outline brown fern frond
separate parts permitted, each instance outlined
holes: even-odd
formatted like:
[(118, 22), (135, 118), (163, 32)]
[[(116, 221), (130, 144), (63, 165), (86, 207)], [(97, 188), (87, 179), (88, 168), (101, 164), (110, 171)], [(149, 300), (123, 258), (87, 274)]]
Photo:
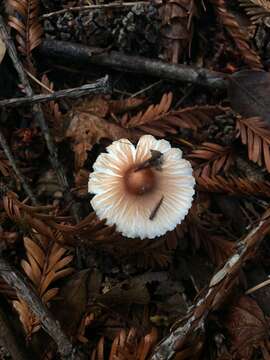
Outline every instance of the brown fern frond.
[(160, 241), (156, 241), (156, 244), (153, 244), (151, 240), (145, 240), (145, 245), (140, 248), (140, 244), (138, 244), (136, 249), (136, 243), (135, 245), (134, 258), (138, 267), (141, 268), (152, 268), (157, 266), (161, 268), (166, 268), (170, 264), (172, 260), (171, 255), (172, 255), (171, 250), (167, 248), (166, 237)]
[(92, 244), (98, 243), (101, 245), (108, 243), (114, 244), (114, 240), (120, 235), (115, 232), (115, 227), (105, 226), (105, 221), (98, 220), (94, 212), (91, 213), (84, 219), (76, 225), (70, 223), (70, 218), (50, 215), (47, 211), (51, 211), (55, 208), (49, 205), (45, 206), (29, 206), (19, 201), (13, 193), (9, 192), (3, 198), (3, 205), (8, 217), (29, 233), (33, 233), (33, 229), (40, 234), (49, 239), (61, 245), (65, 244), (73, 246), (79, 241), (78, 236), (81, 242)]
[(248, 36), (245, 32), (240, 26), (236, 19), (232, 14), (228, 12), (224, 0), (210, 0), (213, 5), (214, 5), (218, 18), (234, 41), (236, 46), (241, 54), (244, 61), (248, 65), (253, 69), (261, 69), (262, 67), (260, 58), (257, 53), (253, 50), (249, 44)]
[(120, 235), (115, 232), (115, 227), (113, 226), (110, 227), (105, 225), (105, 221), (100, 221), (94, 212), (92, 212), (85, 218), (76, 225), (60, 224), (55, 224), (55, 228), (59, 231), (65, 240), (65, 242), (70, 243), (74, 237), (79, 236), (82, 242), (89, 245), (101, 246), (106, 246), (110, 244), (115, 245), (117, 240)]
[(232, 195), (241, 196), (253, 196), (270, 197), (270, 183), (266, 181), (262, 182), (257, 181), (257, 182), (250, 181), (249, 179), (245, 179), (237, 177), (230, 177), (226, 178), (219, 175), (215, 176), (198, 176), (197, 177), (195, 173), (197, 183), (199, 190), (208, 192), (227, 193)]
[(37, 207), (27, 205), (19, 201), (14, 193), (8, 192), (3, 198), (3, 205), (7, 215), (10, 219), (16, 223), (26, 231), (31, 232), (35, 230), (42, 235), (54, 241), (57, 241), (54, 234), (52, 230), (56, 225), (56, 222), (65, 220), (67, 218), (56, 217), (47, 213), (55, 207), (49, 205), (45, 206), (35, 206)]
[[(163, 128), (169, 132), (175, 133), (180, 129), (190, 129), (196, 132), (200, 128), (204, 126), (213, 122), (216, 116), (224, 114), (228, 109), (220, 106), (210, 106), (206, 105), (204, 106), (199, 106), (189, 107), (169, 112), (155, 121), (151, 125), (155, 129)], [(147, 130), (147, 127), (144, 125), (139, 128), (142, 129)]]
[(21, 54), (25, 57), (26, 61), (26, 65), (29, 71), (33, 70), (32, 56), (32, 52), (41, 42), (43, 33), (43, 29), (39, 21), (39, 15), (38, 17), (39, 9), (39, 4), (38, 0), (7, 0), (7, 7), (10, 11), (8, 25), (16, 31), (16, 38), (18, 45), (18, 49)]
[(218, 144), (205, 142), (201, 144), (198, 148), (192, 151), (188, 156), (188, 158), (201, 162), (199, 165), (193, 167), (197, 174), (198, 175), (214, 176), (221, 172), (226, 173), (234, 161), (233, 151), (233, 147), (224, 147)]
[(269, 0), (238, 0), (240, 4), (244, 9), (246, 13), (250, 18), (253, 24), (256, 24), (264, 22), (269, 22), (270, 12), (270, 4)]
[(123, 114), (128, 111), (136, 109), (138, 107), (143, 104), (145, 100), (144, 98), (130, 97), (129, 98), (123, 99), (114, 100), (110, 100), (108, 104), (109, 108), (108, 112), (115, 114)]
[(248, 156), (250, 160), (260, 165), (260, 166), (264, 165), (269, 173), (270, 171), (270, 128), (265, 121), (260, 118), (256, 117), (250, 118), (244, 118), (238, 117), (236, 124), (236, 128), (238, 132), (238, 135), (241, 139), (242, 143), (248, 146)]
[[(95, 213), (91, 213), (79, 223), (75, 225), (61, 224), (56, 224), (55, 227), (61, 234), (64, 238), (63, 243), (71, 243), (77, 235), (81, 242), (88, 246), (93, 246), (96, 248), (103, 249), (117, 257), (120, 253), (122, 259), (129, 259), (135, 262), (138, 266), (142, 268), (158, 266), (163, 268), (168, 266), (171, 261), (171, 251), (169, 250), (175, 249), (177, 240), (174, 238), (174, 234), (162, 237), (154, 242), (148, 239), (142, 240), (132, 239), (126, 240), (121, 234), (116, 231), (114, 226), (106, 226), (104, 221), (100, 221), (97, 217)], [(130, 250), (131, 247), (133, 250), (131, 254)]]
[(140, 112), (131, 118), (127, 113), (121, 118), (121, 125), (126, 128), (135, 128), (145, 133), (151, 134), (154, 136), (163, 137), (167, 134), (176, 134), (179, 129), (190, 129), (195, 131), (201, 127), (212, 122), (216, 116), (223, 114), (229, 109), (219, 106), (200, 106), (190, 107), (174, 111), (169, 111), (173, 95), (164, 93), (160, 103), (156, 105), (152, 105), (144, 112)]
[(160, 14), (162, 19), (162, 23), (161, 32), (163, 39), (163, 44), (165, 51), (165, 57), (167, 61), (174, 63), (178, 63), (186, 47), (191, 44), (193, 32), (192, 21), (193, 17), (196, 12), (195, 0), (164, 0), (160, 8)]
[[(131, 330), (121, 330), (118, 336), (114, 340), (111, 346), (109, 360), (145, 360), (150, 359), (151, 352), (153, 348), (156, 343), (158, 338), (156, 329), (154, 327), (147, 335), (143, 336), (139, 336), (139, 331), (134, 328), (129, 329)], [(92, 353), (90, 359), (93, 360), (105, 360), (104, 354), (104, 350), (105, 342), (104, 337), (101, 337), (96, 347)]]
[[(56, 243), (44, 240), (43, 246), (29, 238), (25, 237), (24, 240), (24, 245), (26, 250), (27, 260), (22, 260), (21, 265), (25, 273), (32, 283), (43, 303), (46, 305), (56, 296), (59, 290), (57, 287), (51, 287), (52, 283), (60, 279), (69, 275), (73, 272), (73, 268), (69, 266), (73, 259), (73, 256), (68, 254), (67, 250), (61, 247)], [(33, 314), (31, 310), (23, 300), (20, 298), (12, 303), (18, 312), (22, 323), (28, 337), (29, 337), (40, 328), (40, 322)]]
[(171, 93), (166, 93), (163, 95), (161, 100), (159, 104), (155, 105), (150, 105), (145, 112), (141, 111), (133, 117), (129, 118), (128, 114), (123, 115), (122, 119), (121, 120), (121, 124), (123, 127), (130, 128), (137, 127), (141, 125), (149, 123), (154, 121), (161, 116), (161, 115), (166, 113), (169, 109), (171, 105), (173, 97), (172, 93), (170, 92)]
[[(188, 235), (192, 241), (192, 247), (196, 249), (203, 248), (213, 263), (218, 266), (225, 263), (223, 262), (232, 254), (235, 247), (235, 243), (228, 239), (228, 235), (224, 236), (225, 235), (218, 232), (213, 232), (213, 224), (217, 223), (216, 226), (219, 232), (221, 230), (220, 225), (213, 216), (211, 212), (208, 212), (209, 209), (202, 209), (201, 202), (197, 199), (193, 204), (191, 209), (185, 220), (185, 225), (182, 232), (181, 236)], [(208, 215), (208, 219), (207, 220), (205, 214), (207, 211)], [(223, 218), (222, 222), (225, 220)]]

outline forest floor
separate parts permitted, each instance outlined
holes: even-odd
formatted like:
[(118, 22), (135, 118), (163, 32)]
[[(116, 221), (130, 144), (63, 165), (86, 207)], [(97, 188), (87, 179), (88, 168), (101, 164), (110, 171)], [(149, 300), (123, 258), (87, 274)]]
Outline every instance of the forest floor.
[[(0, 283), (0, 359), (168, 360), (172, 359), (241, 360), (270, 359), (270, 238), (270, 99), (270, 2), (265, 0), (163, 0), (122, 2), (103, 0), (4, 0), (0, 6)], [(88, 192), (88, 180), (97, 159), (113, 141), (124, 140), (136, 144), (144, 134), (167, 140), (173, 148), (180, 148), (192, 167), (196, 184), (192, 205), (184, 219), (174, 229), (152, 239), (129, 238), (118, 231), (118, 223), (108, 225), (96, 215), (92, 194)], [(148, 220), (158, 216), (163, 203), (163, 196)], [(150, 169), (156, 161), (153, 155), (143, 166)]]

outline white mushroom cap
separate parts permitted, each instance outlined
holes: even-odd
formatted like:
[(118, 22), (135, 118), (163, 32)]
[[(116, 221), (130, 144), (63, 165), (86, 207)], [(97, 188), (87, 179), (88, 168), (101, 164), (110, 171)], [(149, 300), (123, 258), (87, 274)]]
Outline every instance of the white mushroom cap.
[[(115, 140), (107, 149), (107, 153), (100, 154), (93, 166), (94, 171), (89, 175), (88, 192), (96, 194), (90, 203), (100, 219), (106, 219), (107, 225), (116, 225), (116, 229), (125, 236), (131, 238), (154, 238), (174, 229), (183, 220), (191, 206), (193, 200), (195, 181), (190, 163), (182, 157), (182, 151), (177, 148), (172, 148), (169, 142), (165, 140), (156, 140), (152, 135), (145, 135), (140, 138), (136, 148), (128, 139)], [(151, 158), (151, 150), (162, 152), (162, 163), (160, 169), (153, 167), (137, 167)]]

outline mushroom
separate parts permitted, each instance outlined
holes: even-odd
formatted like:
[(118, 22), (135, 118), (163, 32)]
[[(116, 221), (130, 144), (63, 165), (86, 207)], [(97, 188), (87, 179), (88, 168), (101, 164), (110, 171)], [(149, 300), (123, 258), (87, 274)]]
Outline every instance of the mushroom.
[(136, 147), (127, 139), (122, 139), (115, 141), (106, 148), (107, 152), (99, 155), (93, 166), (93, 171), (90, 175), (88, 185), (88, 192), (96, 194), (90, 202), (100, 220), (106, 219), (106, 225), (116, 225), (116, 230), (129, 238), (153, 238), (163, 235), (168, 231), (172, 230), (183, 220), (191, 206), (193, 200), (195, 181), (190, 163), (182, 157), (182, 151), (177, 148), (172, 148), (168, 141), (155, 139), (152, 135), (144, 135), (139, 140)]

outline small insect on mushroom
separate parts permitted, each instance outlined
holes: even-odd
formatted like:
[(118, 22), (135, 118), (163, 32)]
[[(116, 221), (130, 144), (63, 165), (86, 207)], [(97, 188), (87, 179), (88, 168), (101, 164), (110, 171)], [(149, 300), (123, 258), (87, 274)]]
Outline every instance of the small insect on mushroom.
[(151, 157), (140, 164), (139, 163), (136, 169), (134, 169), (134, 171), (138, 171), (148, 167), (153, 167), (157, 169), (157, 170), (161, 170), (162, 162), (162, 153), (159, 151), (150, 149)]
[(192, 204), (195, 182), (190, 163), (182, 157), (182, 151), (177, 148), (172, 148), (169, 142), (165, 140), (158, 140), (150, 135), (144, 135), (140, 139), (136, 147), (126, 139), (115, 141), (107, 148), (107, 153), (100, 154), (93, 166), (94, 171), (89, 175), (88, 192), (95, 194), (91, 201), (91, 205), (100, 219), (106, 219), (107, 225), (116, 225), (116, 229), (125, 236), (131, 238), (153, 238), (163, 235), (168, 231), (172, 230), (183, 220)]

